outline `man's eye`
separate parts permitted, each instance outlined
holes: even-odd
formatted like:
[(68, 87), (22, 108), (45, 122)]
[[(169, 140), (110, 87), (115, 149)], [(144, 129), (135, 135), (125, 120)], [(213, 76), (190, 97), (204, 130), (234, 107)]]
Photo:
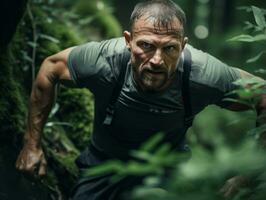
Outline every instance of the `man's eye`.
[(176, 51), (176, 47), (174, 46), (168, 46), (164, 48), (167, 53), (171, 53)]
[(147, 50), (152, 49), (152, 45), (146, 42), (143, 42), (141, 45), (143, 49)]

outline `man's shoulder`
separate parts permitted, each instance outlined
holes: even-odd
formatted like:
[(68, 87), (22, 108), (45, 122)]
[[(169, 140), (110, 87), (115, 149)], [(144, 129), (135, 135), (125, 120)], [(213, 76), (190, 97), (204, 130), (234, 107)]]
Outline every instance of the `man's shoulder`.
[(99, 42), (95, 41), (88, 42), (77, 46), (70, 52), (68, 59), (68, 66), (70, 70), (72, 76), (75, 81), (82, 87), (88, 87), (92, 88), (92, 83), (100, 82), (102, 86), (110, 84), (117, 75), (121, 69), (121, 67), (128, 63), (130, 55), (126, 47), (126, 44), (123, 38), (114, 38), (112, 39), (104, 40)]
[(222, 91), (227, 91), (229, 88), (229, 84), (231, 89), (231, 86), (233, 81), (239, 78), (239, 71), (235, 68), (228, 65), (217, 58), (201, 50), (197, 49), (191, 45), (186, 45), (187, 50), (189, 50), (191, 54), (191, 71), (190, 80), (197, 84), (205, 85), (205, 86), (218, 89)]
[(111, 68), (110, 68), (113, 72), (115, 76), (119, 76), (118, 75), (122, 69), (124, 67), (127, 65), (130, 59), (130, 53), (126, 46), (126, 43), (124, 38), (122, 37), (118, 37), (120, 38), (114, 38), (106, 40), (100, 41), (102, 42), (97, 42), (97, 47), (100, 53), (99, 57), (100, 56), (102, 56), (107, 62)]
[(119, 37), (117, 38), (113, 38), (100, 41), (92, 41), (85, 44), (83, 45), (92, 48), (94, 48), (95, 51), (97, 51), (104, 56), (108, 57), (113, 56), (115, 56), (121, 54), (126, 54), (128, 50), (127, 51), (125, 39), (123, 37)]
[(114, 75), (115, 75), (117, 79), (119, 75), (121, 70), (125, 69), (127, 65), (130, 60), (130, 51), (127, 49), (125, 39), (122, 37), (118, 38), (114, 38), (107, 40), (102, 41), (100, 45), (100, 48), (102, 48), (102, 52), (101, 50), (103, 56), (109, 64)]
[(208, 57), (208, 54), (205, 52), (194, 47), (190, 44), (187, 44), (185, 47), (186, 50), (190, 52), (191, 58), (191, 64), (193, 68), (202, 68), (206, 67), (206, 63), (209, 61), (207, 61)]

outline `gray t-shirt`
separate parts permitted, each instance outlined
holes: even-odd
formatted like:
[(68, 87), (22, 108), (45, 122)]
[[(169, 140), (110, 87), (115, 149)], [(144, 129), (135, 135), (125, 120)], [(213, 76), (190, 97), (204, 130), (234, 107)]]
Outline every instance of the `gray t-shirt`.
[[(80, 87), (86, 87), (94, 94), (95, 100), (95, 110), (94, 129), (92, 137), (92, 142), (96, 148), (110, 156), (115, 157), (123, 157), (127, 154), (128, 150), (136, 148), (154, 134), (160, 132), (165, 133), (165, 141), (169, 142), (174, 146), (178, 146), (184, 131), (184, 106), (181, 91), (184, 56), (183, 54), (178, 64), (176, 80), (172, 83), (168, 89), (162, 92), (154, 94), (148, 94), (137, 90), (132, 74), (132, 69), (130, 63), (130, 53), (126, 47), (124, 38), (117, 38), (100, 42), (90, 42), (86, 44), (75, 47), (71, 52), (68, 59), (68, 65), (73, 81)], [(192, 114), (194, 115), (204, 109), (207, 105), (214, 104), (221, 106), (226, 106), (222, 100), (225, 93), (234, 89), (236, 87), (231, 83), (240, 77), (239, 71), (236, 68), (230, 67), (208, 54), (194, 48), (190, 45), (185, 45), (191, 54), (190, 95), (191, 100)], [(103, 126), (103, 122), (106, 114), (106, 108), (108, 105), (120, 71), (122, 67), (127, 67), (125, 81), (119, 96), (115, 105), (115, 112), (112, 124), (110, 127)]]

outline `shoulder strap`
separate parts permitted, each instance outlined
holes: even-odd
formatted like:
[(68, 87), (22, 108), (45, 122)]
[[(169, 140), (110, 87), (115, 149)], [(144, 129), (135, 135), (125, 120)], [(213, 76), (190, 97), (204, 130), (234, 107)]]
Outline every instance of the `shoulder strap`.
[(113, 107), (116, 102), (122, 88), (125, 80), (125, 77), (127, 69), (127, 64), (122, 66), (121, 65), (121, 69), (117, 78), (116, 83), (114, 87), (110, 102), (109, 104), (113, 105)]
[(110, 125), (112, 122), (114, 111), (114, 106), (117, 100), (124, 83), (125, 79), (126, 72), (127, 70), (127, 66), (129, 65), (125, 64), (127, 65), (122, 65), (114, 87), (110, 101), (106, 109), (106, 116), (103, 123), (105, 125)]
[(191, 69), (191, 55), (190, 51), (186, 48), (184, 50), (184, 62), (183, 66), (182, 83), (182, 96), (184, 105), (185, 113), (185, 124), (188, 129), (192, 124), (193, 119), (192, 112), (191, 104), (190, 93), (189, 81)]

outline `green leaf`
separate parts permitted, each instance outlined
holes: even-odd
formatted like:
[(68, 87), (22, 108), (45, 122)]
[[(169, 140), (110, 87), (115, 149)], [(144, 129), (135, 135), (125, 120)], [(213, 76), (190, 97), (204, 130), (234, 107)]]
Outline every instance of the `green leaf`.
[(255, 25), (250, 22), (246, 21), (245, 24), (244, 30), (253, 29), (257, 28), (256, 27)]
[(161, 133), (159, 133), (155, 135), (141, 146), (140, 150), (145, 151), (150, 151), (154, 150), (157, 145), (158, 147), (158, 144), (162, 141), (163, 137), (163, 134)]
[(33, 48), (35, 48), (39, 45), (37, 43), (33, 42), (27, 42), (27, 44)]
[(130, 153), (133, 157), (138, 159), (148, 161), (150, 160), (152, 155), (146, 151), (136, 150), (132, 150)]
[(263, 125), (258, 127), (257, 127), (247, 132), (249, 133), (247, 134), (259, 136), (260, 134), (266, 132), (266, 124)]
[(55, 104), (52, 109), (49, 115), (49, 118), (53, 117), (57, 112), (58, 111), (60, 106), (58, 105), (60, 104), (56, 103)]
[(236, 8), (239, 10), (243, 10), (247, 12), (251, 12), (253, 10), (249, 7), (251, 6), (240, 6)]
[(167, 143), (162, 144), (157, 150), (156, 148), (156, 152), (153, 154), (156, 156), (163, 157), (169, 155), (171, 152), (171, 145)]
[(266, 70), (264, 69), (259, 69), (255, 71), (257, 73), (266, 74)]
[(259, 34), (255, 36), (248, 35), (244, 34), (238, 36), (236, 36), (228, 40), (228, 41), (233, 42), (237, 41), (240, 42), (253, 42), (262, 41), (266, 40), (266, 35), (264, 34)]
[(83, 19), (79, 20), (79, 24), (82, 25), (88, 25), (89, 24), (96, 19), (97, 15), (92, 15), (94, 16), (90, 16)]
[(47, 122), (45, 126), (45, 127), (60, 126), (66, 126), (73, 127), (73, 125), (67, 122)]
[(125, 169), (125, 173), (131, 175), (143, 175), (147, 174), (154, 173), (158, 172), (158, 174), (161, 170), (157, 167), (153, 165), (141, 163), (134, 161), (130, 161)]
[(30, 62), (31, 64), (33, 62), (32, 58), (27, 55), (25, 55), (24, 54), (23, 59)]
[(238, 94), (240, 98), (245, 99), (250, 99), (254, 97), (254, 92), (248, 88), (244, 88), (244, 89), (238, 91)]
[(40, 38), (48, 40), (55, 43), (59, 43), (59, 40), (51, 36), (43, 34), (40, 34), (39, 36)]
[(257, 7), (253, 6), (252, 5), (252, 9), (255, 19), (255, 20), (257, 24), (262, 30), (266, 28), (266, 23), (264, 15), (261, 9)]
[(81, 172), (81, 176), (86, 177), (86, 176), (90, 176), (94, 175), (94, 176), (110, 174), (111, 173), (118, 172), (124, 168), (122, 162), (117, 160), (110, 160), (100, 165), (86, 169), (82, 170)]
[(263, 51), (261, 52), (256, 56), (247, 60), (246, 62), (249, 63), (256, 62), (265, 52), (266, 54), (266, 51)]
[(233, 83), (239, 86), (244, 87), (248, 86), (249, 85), (262, 84), (260, 83), (265, 84), (265, 81), (261, 79), (260, 79), (257, 77), (251, 77), (253, 78), (245, 77), (247, 78), (242, 78), (235, 81)]

